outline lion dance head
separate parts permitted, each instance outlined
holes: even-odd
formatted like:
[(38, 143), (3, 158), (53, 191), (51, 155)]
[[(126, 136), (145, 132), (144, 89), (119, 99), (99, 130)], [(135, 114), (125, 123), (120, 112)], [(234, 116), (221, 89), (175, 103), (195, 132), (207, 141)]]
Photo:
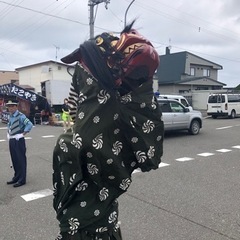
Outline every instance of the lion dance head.
[(113, 35), (105, 32), (81, 44), (80, 47), (70, 54), (60, 60), (65, 63), (70, 64), (77, 61), (84, 65), (97, 79), (101, 81), (104, 86), (108, 88), (119, 88), (123, 87), (128, 91), (146, 81), (151, 80), (159, 64), (159, 57), (157, 52), (149, 40), (144, 37), (136, 30), (132, 28), (134, 21), (124, 28), (119, 37)]

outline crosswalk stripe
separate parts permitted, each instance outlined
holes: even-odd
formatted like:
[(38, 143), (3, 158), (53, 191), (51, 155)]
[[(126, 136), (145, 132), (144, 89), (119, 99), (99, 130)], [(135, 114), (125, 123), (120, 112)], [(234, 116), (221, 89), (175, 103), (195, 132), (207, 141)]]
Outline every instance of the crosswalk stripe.
[(56, 136), (53, 135), (44, 135), (46, 136), (42, 136), (42, 138), (51, 138)]
[(196, 154), (203, 157), (206, 157), (214, 155), (214, 153), (210, 153), (206, 152), (207, 153), (205, 153)]
[(226, 126), (224, 127), (216, 128), (216, 130), (219, 130), (231, 128), (234, 126)]
[(229, 149), (218, 149), (220, 150), (216, 150), (216, 151), (224, 153), (233, 151)]
[(46, 189), (42, 190), (34, 192), (27, 194), (21, 196), (26, 202), (34, 200), (45, 197), (49, 196), (53, 194), (53, 191), (49, 189)]
[[(170, 164), (165, 163), (161, 162), (158, 166), (158, 168), (165, 167), (165, 166), (169, 166)], [(142, 172), (141, 169), (137, 168), (139, 169), (135, 169), (133, 172), (133, 175), (135, 173)]]
[(194, 160), (194, 158), (187, 157), (183, 157), (181, 158), (177, 158), (176, 161), (180, 161), (181, 162)]
[(232, 146), (232, 148), (240, 149), (240, 145), (235, 145), (237, 146)]

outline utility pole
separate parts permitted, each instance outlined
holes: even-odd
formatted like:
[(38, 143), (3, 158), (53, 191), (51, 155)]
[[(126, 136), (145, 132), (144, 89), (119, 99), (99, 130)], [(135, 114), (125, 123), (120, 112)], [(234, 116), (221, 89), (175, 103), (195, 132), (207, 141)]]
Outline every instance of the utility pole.
[(90, 38), (93, 38), (94, 36), (94, 24), (96, 16), (96, 14), (94, 17), (94, 7), (99, 4), (103, 2), (105, 2), (105, 7), (107, 10), (107, 6), (110, 2), (110, 0), (89, 0), (88, 3), (88, 5), (90, 9), (90, 17), (89, 21), (90, 31)]

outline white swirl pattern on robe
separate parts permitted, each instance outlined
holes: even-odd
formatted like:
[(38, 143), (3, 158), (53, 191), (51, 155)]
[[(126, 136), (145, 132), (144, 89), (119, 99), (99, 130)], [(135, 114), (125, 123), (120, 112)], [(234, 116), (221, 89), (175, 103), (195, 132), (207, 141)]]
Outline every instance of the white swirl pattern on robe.
[(141, 85), (135, 92), (131, 92), (121, 97), (108, 92), (100, 88), (96, 80), (81, 66), (76, 65), (76, 71), (81, 73), (82, 79), (78, 79), (81, 91), (79, 95), (75, 88), (74, 79), (69, 93), (70, 113), (75, 122), (72, 128), (67, 132), (61, 135), (54, 150), (53, 167), (54, 205), (60, 224), (61, 231), (74, 235), (81, 229), (94, 233), (100, 233), (117, 229), (118, 210), (116, 198), (126, 191), (129, 187), (131, 183), (131, 174), (135, 169), (139, 168), (143, 171), (149, 171), (152, 169), (157, 169), (162, 157), (163, 125), (160, 113), (155, 99), (151, 95), (152, 87), (150, 82)]

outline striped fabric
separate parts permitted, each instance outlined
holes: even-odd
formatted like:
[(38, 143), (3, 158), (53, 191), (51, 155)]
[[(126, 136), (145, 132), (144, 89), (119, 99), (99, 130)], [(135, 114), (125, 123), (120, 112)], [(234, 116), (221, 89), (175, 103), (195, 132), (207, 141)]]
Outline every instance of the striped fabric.
[(20, 117), (20, 113), (19, 113), (11, 124), (9, 129), (9, 133), (11, 136), (22, 132), (21, 130), (19, 121)]
[(78, 94), (75, 90), (73, 84), (71, 84), (68, 100), (68, 101), (70, 116), (73, 122), (75, 122), (77, 109), (78, 95)]
[(8, 132), (10, 136), (14, 136), (13, 135), (25, 132), (29, 132), (32, 128), (33, 125), (32, 124), (30, 120), (22, 113), (17, 110), (16, 112), (11, 115), (10, 116), (8, 124)]

